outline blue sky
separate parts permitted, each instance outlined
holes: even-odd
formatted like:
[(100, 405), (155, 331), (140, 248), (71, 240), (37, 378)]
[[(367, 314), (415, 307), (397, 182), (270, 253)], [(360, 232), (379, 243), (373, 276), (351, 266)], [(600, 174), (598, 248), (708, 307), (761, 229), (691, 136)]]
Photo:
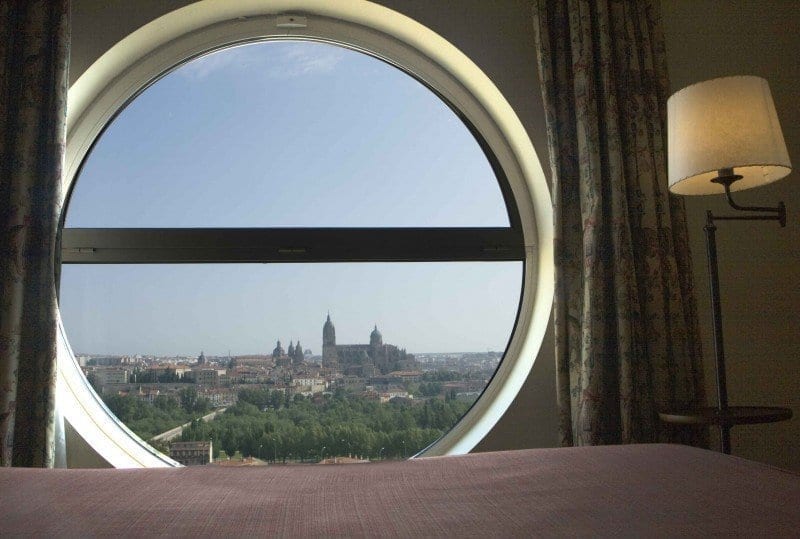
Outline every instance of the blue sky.
[[(454, 113), (426, 88), (406, 74), (367, 55), (324, 44), (304, 42), (268, 42), (227, 49), (190, 62), (159, 80), (133, 101), (106, 130), (87, 159), (71, 198), (66, 227), (434, 226), (507, 226), (508, 222), (498, 184), (478, 144)], [(503, 349), (513, 326), (520, 291), (521, 263), (419, 263), (387, 264), (64, 266), (61, 293), (62, 315), (74, 350), (86, 353), (210, 354), (269, 352), (277, 340), (298, 339), (318, 354), (321, 343), (321, 326), (328, 308), (332, 312), (339, 342), (365, 342), (373, 324), (378, 323), (386, 341), (416, 352)]]

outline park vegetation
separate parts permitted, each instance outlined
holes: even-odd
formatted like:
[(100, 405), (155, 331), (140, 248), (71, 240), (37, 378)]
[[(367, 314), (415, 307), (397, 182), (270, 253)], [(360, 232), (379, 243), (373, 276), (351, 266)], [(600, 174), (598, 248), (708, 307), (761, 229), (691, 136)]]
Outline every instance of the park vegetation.
[(239, 453), (245, 457), (251, 456), (270, 461), (319, 461), (326, 457), (345, 456), (374, 460), (403, 458), (413, 455), (428, 446), (455, 425), (472, 404), (450, 394), (443, 398), (433, 398), (422, 401), (397, 399), (384, 403), (340, 390), (333, 393), (311, 397), (296, 395), (289, 398), (283, 392), (265, 389), (243, 389), (238, 394), (238, 403), (211, 421), (196, 420), (182, 432), (182, 441), (212, 440), (216, 458), (222, 449), (228, 455)]
[[(347, 456), (372, 460), (406, 458), (421, 451), (451, 429), (475, 401), (443, 390), (443, 383), (467, 377), (454, 371), (426, 372), (419, 382), (407, 385), (408, 392), (422, 398), (415, 399), (397, 398), (382, 403), (373, 398), (340, 390), (307, 397), (261, 386), (240, 388), (236, 403), (210, 421), (201, 418), (213, 409), (209, 400), (200, 396), (192, 383), (170, 395), (159, 395), (151, 403), (134, 395), (104, 395), (103, 400), (111, 411), (129, 428), (147, 442), (157, 435), (181, 425), (188, 424), (180, 436), (183, 441), (213, 441), (214, 457), (233, 455), (259, 458), (270, 462), (317, 461), (327, 458)], [(169, 452), (168, 442), (160, 442), (155, 448)]]

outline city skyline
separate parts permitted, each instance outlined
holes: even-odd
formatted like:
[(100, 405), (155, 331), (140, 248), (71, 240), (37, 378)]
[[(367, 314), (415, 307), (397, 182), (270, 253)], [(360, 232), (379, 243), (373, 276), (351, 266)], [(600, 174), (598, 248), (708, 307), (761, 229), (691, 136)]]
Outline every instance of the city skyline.
[[(173, 358), (181, 358), (196, 359), (201, 353), (210, 358), (220, 358), (261, 355), (266, 356), (272, 355), (272, 351), (278, 341), (285, 349), (291, 344), (296, 345), (299, 340), (304, 351), (311, 350), (311, 356), (321, 357), (322, 351), (322, 334), (321, 329), (316, 339), (309, 339), (292, 337), (288, 339), (282, 336), (278, 336), (266, 341), (260, 349), (252, 350), (236, 349), (218, 350), (201, 347), (196, 350), (189, 350), (181, 352), (157, 353), (137, 351), (126, 351), (84, 350), (71, 346), (76, 356), (113, 357), (151, 357), (168, 359)], [(507, 345), (507, 340), (494, 347), (489, 346), (479, 349), (473, 348), (469, 349), (425, 350), (410, 349), (402, 343), (395, 343), (399, 347), (412, 354), (423, 356), (433, 354), (460, 354), (494, 352), (503, 353)], [(356, 336), (351, 340), (339, 340), (341, 345), (358, 344), (368, 340), (370, 331), (374, 328), (384, 332), (379, 323), (374, 323), (360, 336)], [(331, 318), (335, 320), (335, 313), (326, 312), (326, 316), (330, 314)], [(358, 332), (348, 332), (343, 335), (354, 335)], [(69, 342), (72, 346), (73, 339)]]

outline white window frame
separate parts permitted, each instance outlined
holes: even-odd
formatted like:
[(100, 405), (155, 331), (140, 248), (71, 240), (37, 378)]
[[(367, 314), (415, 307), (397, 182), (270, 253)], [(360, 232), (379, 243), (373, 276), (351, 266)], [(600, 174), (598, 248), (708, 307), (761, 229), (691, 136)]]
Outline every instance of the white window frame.
[[(267, 39), (302, 38), (341, 44), (383, 59), (407, 71), (436, 91), (476, 128), (496, 158), (509, 184), (520, 220), (524, 244), (524, 283), (519, 315), (503, 361), (479, 399), (457, 425), (419, 455), (432, 456), (468, 453), (492, 428), (508, 408), (526, 380), (543, 341), (551, 309), (554, 285), (552, 205), (543, 170), (528, 136), (517, 115), (489, 78), (466, 56), (439, 35), (415, 21), (385, 7), (361, 0), (239, 0), (235, 2), (204, 0), (169, 13), (145, 25), (113, 46), (82, 74), (69, 90), (66, 161), (63, 193), (68, 193), (91, 146), (114, 115), (152, 80), (186, 60), (233, 43)], [(77, 434), (113, 467), (175, 466), (179, 464), (148, 446), (110, 413), (84, 377), (69, 346), (63, 327), (59, 322), (58, 411)], [(278, 25), (291, 15), (300, 26)]]

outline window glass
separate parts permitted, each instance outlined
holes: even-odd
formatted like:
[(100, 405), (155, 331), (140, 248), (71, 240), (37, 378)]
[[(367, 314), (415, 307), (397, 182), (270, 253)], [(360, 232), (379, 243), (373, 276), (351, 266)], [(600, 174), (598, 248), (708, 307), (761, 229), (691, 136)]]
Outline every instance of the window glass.
[[(65, 224), (65, 245), (69, 245), (69, 228), (85, 227), (107, 229), (83, 234), (94, 244), (65, 248), (105, 262), (184, 260), (186, 264), (66, 264), (61, 273), (60, 308), (71, 346), (86, 376), (110, 409), (140, 437), (184, 464), (347, 461), (403, 458), (419, 452), (455, 425), (484, 389), (499, 363), (515, 324), (522, 285), (523, 262), (259, 263), (258, 255), (242, 255), (246, 263), (221, 264), (236, 235), (228, 230), (176, 244), (174, 239), (192, 228), (277, 228), (282, 243), (288, 227), (437, 227), (445, 242), (426, 231), (411, 231), (403, 241), (428, 247), (424, 254), (397, 258), (460, 259), (502, 253), (508, 247), (471, 231), (457, 237), (448, 227), (509, 227), (509, 220), (498, 180), (479, 144), (459, 117), (425, 85), (387, 63), (345, 48), (316, 42), (272, 41), (231, 47), (185, 63), (144, 90), (107, 126), (83, 164), (69, 202)], [(352, 231), (336, 231), (316, 260), (376, 260), (381, 251)], [(184, 228), (171, 234), (160, 230), (130, 244), (108, 228)], [(304, 252), (308, 246), (300, 240), (277, 250)], [(369, 230), (385, 247), (395, 240)]]
[[(64, 265), (61, 280), (61, 311), (71, 346), (86, 375), (112, 411), (144, 439), (186, 464), (207, 463), (210, 452), (221, 463), (315, 462), (335, 460), (402, 458), (417, 453), (451, 428), (481, 393), (498, 364), (514, 326), (522, 281), (522, 262), (434, 263), (208, 264), (154, 265)], [(192, 424), (171, 440), (158, 435), (188, 421)], [(196, 419), (220, 411), (206, 422)]]
[(231, 47), (188, 62), (155, 82), (134, 99), (109, 125), (85, 162), (73, 194), (66, 220), (66, 227), (377, 227), (508, 226), (508, 217), (496, 176), (475, 138), (454, 112), (430, 90), (406, 73), (370, 56), (334, 45), (299, 41), (270, 41)]

